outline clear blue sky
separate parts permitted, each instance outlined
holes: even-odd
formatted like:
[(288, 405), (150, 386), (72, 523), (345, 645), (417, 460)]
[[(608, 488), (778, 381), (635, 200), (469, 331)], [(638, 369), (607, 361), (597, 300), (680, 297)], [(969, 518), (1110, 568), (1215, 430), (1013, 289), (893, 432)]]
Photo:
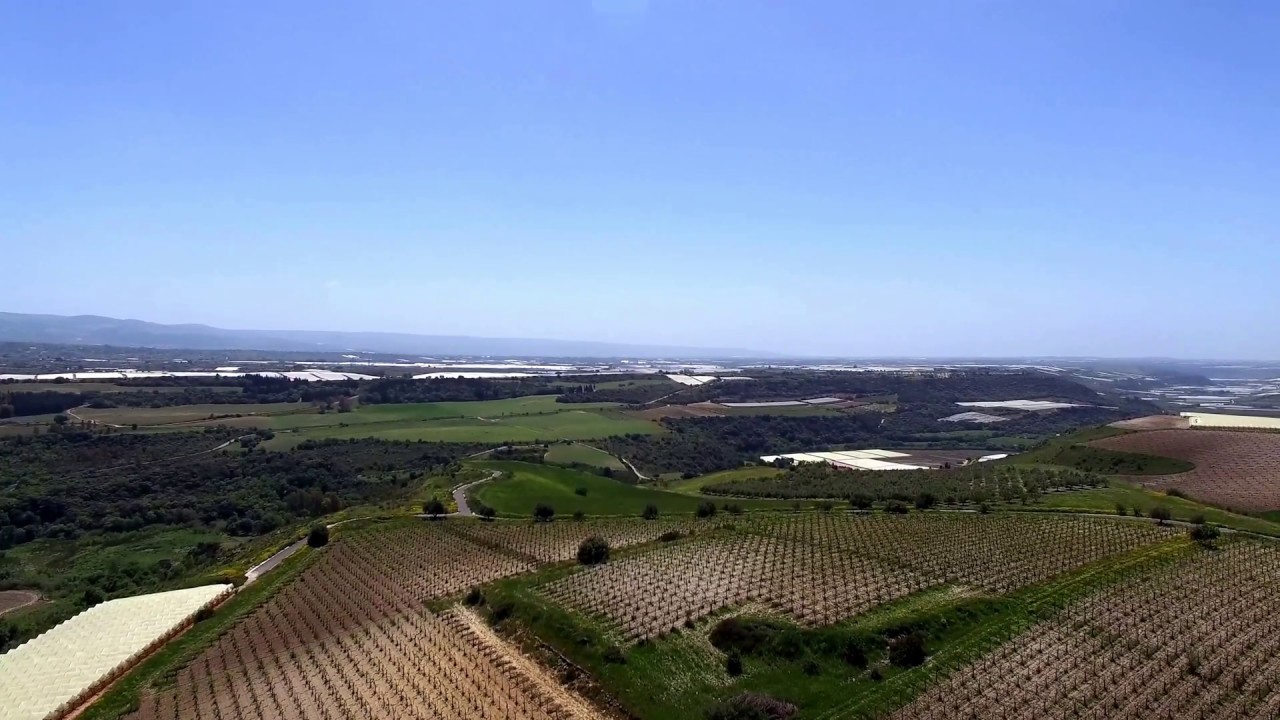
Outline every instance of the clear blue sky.
[(512, 0), (508, 2), (87, 2), (0, 0), (0, 311), (103, 315), (253, 328), (369, 330), (670, 343), (848, 355), (1073, 354), (1280, 358), (1280, 3), (1164, 0), (957, 0), (886, 2), (775, 0)]

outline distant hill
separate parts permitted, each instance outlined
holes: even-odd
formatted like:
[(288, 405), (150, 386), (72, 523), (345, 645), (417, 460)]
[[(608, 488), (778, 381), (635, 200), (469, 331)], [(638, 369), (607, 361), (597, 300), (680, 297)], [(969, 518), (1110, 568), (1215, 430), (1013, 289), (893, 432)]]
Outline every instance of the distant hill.
[(90, 315), (70, 316), (0, 312), (0, 341), (103, 345), (203, 350), (311, 351), (324, 352), (355, 351), (431, 355), (482, 355), (524, 357), (629, 357), (642, 358), (675, 357), (724, 358), (735, 357), (766, 357), (770, 354), (739, 349), (679, 347), (564, 340), (421, 335), (408, 333), (240, 330), (226, 329), (196, 324), (171, 325)]

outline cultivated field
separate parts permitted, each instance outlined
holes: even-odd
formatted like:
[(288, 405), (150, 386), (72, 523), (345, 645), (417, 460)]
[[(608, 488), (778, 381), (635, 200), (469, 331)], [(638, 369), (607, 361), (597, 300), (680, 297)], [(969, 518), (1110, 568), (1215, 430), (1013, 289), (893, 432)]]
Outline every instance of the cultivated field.
[(971, 719), (1006, 718), (1275, 718), (1280, 712), (1280, 551), (1270, 544), (1239, 542), (1213, 553), (1204, 553), (1158, 573), (1113, 587), (1070, 607), (1056, 617), (1038, 625), (939, 683), (894, 717), (901, 718)]
[(554, 466), (527, 463), (494, 461), (475, 463), (476, 467), (487, 470), (497, 470), (507, 474), (501, 479), (482, 484), (472, 491), (472, 497), (504, 514), (530, 517), (536, 503), (548, 503), (564, 518), (579, 510), (588, 515), (624, 515), (637, 516), (650, 504), (656, 505), (662, 513), (694, 513), (701, 499), (691, 496), (627, 484), (597, 475)]
[(439, 524), (417, 522), (393, 527), (358, 530), (336, 541), (303, 574), (238, 624), (178, 673), (173, 687), (145, 697), (141, 708), (130, 718), (220, 718), (477, 718), (550, 719), (593, 717), (586, 706), (456, 608), (438, 613), (426, 608), (423, 602), (456, 593), (469, 587), (532, 568), (532, 564), (444, 531)]
[(613, 518), (593, 520), (589, 522), (564, 521), (547, 523), (521, 522), (466, 523), (445, 525), (449, 531), (488, 546), (494, 546), (536, 562), (558, 562), (574, 558), (580, 543), (587, 538), (594, 536), (604, 538), (614, 549), (656, 541), (664, 534), (674, 532), (686, 535), (709, 531), (718, 527), (717, 523), (685, 517), (649, 519), (634, 518)]
[(549, 463), (570, 465), (576, 463), (598, 467), (606, 467), (616, 471), (626, 470), (625, 465), (620, 461), (608, 453), (590, 446), (578, 443), (558, 443), (551, 446), (544, 456), (544, 460)]
[(806, 625), (826, 625), (928, 587), (945, 583), (1001, 593), (1042, 580), (1088, 563), (1159, 541), (1173, 532), (1150, 524), (1083, 518), (962, 515), (938, 513), (905, 517), (832, 514), (775, 516), (748, 523), (749, 532), (693, 540), (573, 574), (542, 589), (547, 598), (602, 618), (630, 642), (655, 637), (728, 607), (757, 601)]
[[(533, 414), (495, 413), (491, 416), (461, 415), (450, 417), (429, 417), (438, 412), (457, 412), (456, 407), (440, 409), (439, 405), (466, 406), (472, 403), (430, 403), (417, 406), (391, 406), (395, 411), (378, 411), (382, 406), (372, 406), (354, 413), (340, 414), (335, 413), (299, 415), (276, 418), (272, 425), (287, 426), (288, 432), (280, 432), (266, 445), (272, 449), (284, 449), (308, 439), (341, 438), (375, 438), (389, 440), (444, 442), (527, 443), (565, 440), (587, 440), (627, 434), (654, 434), (663, 432), (661, 426), (612, 409), (583, 409), (580, 405), (560, 404), (556, 412)], [(369, 409), (375, 409), (363, 422), (356, 419)], [(475, 409), (463, 408), (469, 413)]]
[(1261, 432), (1169, 429), (1127, 434), (1094, 441), (1092, 446), (1118, 451), (1170, 457), (1194, 463), (1196, 468), (1188, 472), (1154, 478), (1146, 477), (1132, 479), (1147, 486), (1165, 489), (1175, 488), (1198, 500), (1241, 511), (1260, 511), (1280, 509), (1280, 434)]

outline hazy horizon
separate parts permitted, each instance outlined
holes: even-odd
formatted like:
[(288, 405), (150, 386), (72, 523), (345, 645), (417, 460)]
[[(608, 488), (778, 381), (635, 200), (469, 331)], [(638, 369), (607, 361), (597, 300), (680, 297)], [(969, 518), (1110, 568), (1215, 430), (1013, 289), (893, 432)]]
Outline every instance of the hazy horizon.
[(1280, 6), (1266, 3), (941, 3), (582, 1), (549, 4), (484, 2), (430, 6), (396, 1), (351, 11), (294, 2), (203, 6), (105, 2), (69, 10), (57, 4), (3, 3), (0, 26), (0, 235), (6, 267), (7, 312), (81, 314), (242, 329), (390, 332), (746, 349), (818, 357), (1065, 357), (1278, 358), (1280, 252), (1280, 138), (1277, 133)]

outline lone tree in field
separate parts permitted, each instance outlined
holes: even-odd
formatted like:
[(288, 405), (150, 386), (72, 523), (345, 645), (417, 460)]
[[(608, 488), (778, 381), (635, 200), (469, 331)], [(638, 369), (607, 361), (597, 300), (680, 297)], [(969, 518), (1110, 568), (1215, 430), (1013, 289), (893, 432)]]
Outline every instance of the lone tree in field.
[(696, 515), (699, 518), (709, 518), (714, 516), (717, 511), (716, 505), (710, 501), (703, 501), (697, 506)]
[(1158, 524), (1163, 525), (1167, 523), (1172, 518), (1171, 511), (1166, 506), (1155, 506), (1150, 512), (1150, 517), (1157, 520)]
[(445, 513), (446, 509), (442, 501), (435, 497), (424, 502), (423, 507), (424, 514), (429, 515), (432, 519), (436, 519), (441, 515)]
[(609, 561), (610, 547), (607, 541), (597, 536), (592, 536), (582, 541), (577, 552), (577, 559), (581, 565), (596, 565)]
[(654, 504), (651, 503), (646, 505), (642, 513), (642, 517), (646, 520), (654, 520), (658, 518), (659, 514), (659, 508)]
[(538, 503), (535, 507), (533, 513), (535, 521), (540, 522), (551, 522), (555, 514), (554, 508), (548, 504), (544, 503)]
[(307, 545), (313, 548), (317, 548), (325, 546), (329, 540), (329, 528), (325, 525), (321, 524), (312, 527), (307, 538)]

